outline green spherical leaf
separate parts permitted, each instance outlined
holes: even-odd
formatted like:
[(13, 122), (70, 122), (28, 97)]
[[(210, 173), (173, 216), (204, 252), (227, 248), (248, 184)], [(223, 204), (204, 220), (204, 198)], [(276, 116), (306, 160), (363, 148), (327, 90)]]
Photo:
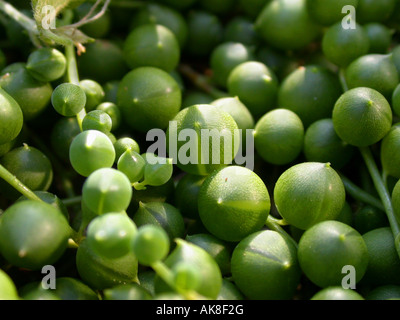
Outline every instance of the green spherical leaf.
[(168, 150), (170, 158), (173, 158), (179, 168), (188, 173), (199, 175), (207, 175), (216, 170), (224, 167), (231, 163), (238, 151), (240, 139), (241, 139), (236, 122), (231, 115), (220, 109), (210, 105), (196, 105), (183, 109), (170, 123), (167, 132)]
[(196, 234), (192, 235), (188, 235), (185, 240), (194, 244), (204, 249), (213, 257), (220, 267), (221, 273), (224, 276), (230, 274), (231, 270), (231, 249), (228, 243), (217, 238), (209, 234)]
[(193, 10), (188, 13), (187, 19), (188, 29), (188, 38), (184, 49), (191, 55), (199, 57), (207, 57), (217, 45), (220, 44), (223, 39), (223, 26), (218, 16), (209, 12), (202, 10)]
[(149, 4), (139, 9), (132, 19), (132, 23), (131, 27), (135, 28), (142, 25), (149, 24), (156, 24), (165, 26), (173, 32), (177, 39), (181, 48), (183, 48), (186, 42), (188, 33), (188, 27), (185, 19), (183, 15), (179, 12), (167, 6), (156, 3), (149, 3)]
[(146, 225), (139, 228), (137, 234), (132, 241), (132, 248), (135, 255), (138, 259), (139, 263), (145, 266), (150, 266), (165, 259), (169, 252), (170, 246), (168, 235), (162, 228), (154, 225)]
[(367, 54), (370, 46), (367, 32), (365, 30), (362, 26), (357, 24), (355, 29), (344, 29), (341, 22), (338, 22), (330, 27), (325, 33), (322, 40), (322, 49), (325, 56), (329, 61), (340, 67), (345, 67), (357, 58)]
[(179, 210), (170, 204), (154, 200), (148, 203), (140, 202), (139, 207), (133, 217), (133, 220), (138, 227), (146, 225), (153, 225), (161, 227), (166, 231), (168, 235), (171, 242), (172, 242), (177, 238), (183, 238), (185, 233), (185, 223), (183, 218)]
[(229, 93), (233, 96), (237, 96), (246, 106), (252, 114), (254, 118), (258, 118), (275, 107), (278, 89), (278, 81), (276, 76), (267, 66), (260, 62), (253, 61), (249, 61), (240, 64), (233, 69), (229, 75), (227, 86)]
[(19, 105), (7, 92), (0, 88), (0, 112), (1, 116), (0, 123), (0, 144), (4, 144), (10, 142), (18, 136), (21, 131), (23, 124), (23, 114)]
[(277, 232), (271, 230), (255, 232), (244, 239), (235, 247), (232, 256), (232, 276), (235, 283), (243, 294), (249, 299), (254, 300), (287, 300), (292, 299), (296, 289), (300, 282), (301, 272), (297, 258), (297, 251), (295, 246), (288, 238)]
[(294, 112), (299, 116), (306, 128), (314, 122), (321, 119), (330, 117), (335, 103), (340, 96), (342, 92), (338, 78), (331, 72), (327, 69), (323, 67), (315, 65), (310, 65), (303, 67), (299, 67), (284, 79), (278, 93), (278, 105)]
[(365, 300), (357, 291), (349, 289), (344, 289), (343, 287), (337, 286), (333, 286), (321, 290), (312, 296), (310, 300), (331, 300), (338, 301), (343, 300), (347, 301), (352, 300)]
[(387, 135), (383, 138), (381, 145), (381, 161), (383, 169), (386, 174), (394, 177), (400, 180), (400, 169), (398, 164), (400, 160), (400, 154), (399, 150), (400, 144), (400, 124), (395, 124), (391, 129)]
[(304, 134), (304, 127), (300, 118), (292, 111), (285, 109), (275, 109), (264, 115), (257, 123), (255, 127), (254, 138), (255, 147), (259, 155), (267, 162), (277, 165), (282, 165), (287, 164), (295, 160), (300, 154), (303, 148)]
[(125, 213), (108, 213), (97, 217), (90, 222), (87, 231), (88, 244), (92, 250), (96, 252), (100, 256), (111, 259), (119, 258), (129, 253), (131, 248), (131, 243), (136, 235), (137, 231), (136, 225), (133, 222)]
[(118, 107), (115, 103), (111, 102), (106, 102), (99, 104), (96, 109), (102, 111), (106, 113), (110, 116), (112, 122), (112, 126), (111, 131), (118, 129), (120, 125), (122, 120), (120, 111)]
[(93, 80), (87, 79), (80, 81), (79, 85), (84, 92), (86, 96), (86, 103), (85, 107), (87, 112), (94, 110), (99, 104), (103, 102), (105, 94), (103, 89), (101, 85), (97, 82)]
[(128, 207), (130, 203), (132, 195), (132, 189), (131, 184), (126, 175), (119, 171), (112, 168), (103, 168), (95, 171), (87, 178), (83, 186), (82, 194), (83, 200), (90, 210), (98, 214), (102, 214), (112, 212), (118, 212), (125, 211)]
[(201, 187), (198, 200), (199, 214), (202, 222), (208, 231), (215, 236), (220, 239), (228, 241), (239, 241), (252, 233), (260, 230), (263, 226), (269, 213), (270, 207), (270, 200), (267, 188), (261, 178), (249, 169), (236, 166), (229, 166), (229, 167), (219, 170), (208, 176)]
[(369, 39), (370, 45), (369, 53), (382, 54), (387, 53), (392, 41), (392, 34), (390, 29), (383, 24), (377, 23), (371, 23), (364, 25), (366, 31)]
[(346, 69), (345, 74), (346, 83), (349, 89), (361, 87), (366, 87), (374, 89), (384, 95), (389, 100), (392, 96), (393, 92), (399, 83), (399, 76), (391, 55), (370, 54), (361, 57), (352, 62)]
[[(42, 200), (47, 203), (51, 205), (62, 213), (67, 220), (69, 220), (69, 213), (67, 208), (60, 198), (56, 196), (56, 195), (46, 191), (34, 191), (34, 194), (37, 196)], [(16, 201), (18, 202), (22, 201), (29, 200), (26, 196), (22, 196)]]
[(127, 124), (133, 129), (142, 132), (146, 132), (154, 128), (166, 129), (170, 120), (174, 118), (179, 111), (181, 107), (182, 94), (178, 84), (168, 73), (160, 69), (152, 67), (142, 67), (131, 71), (124, 77), (120, 83), (118, 93), (118, 105)]
[(319, 27), (309, 16), (306, 5), (306, 0), (293, 1), (289, 0), (277, 0), (269, 2), (264, 6), (255, 23), (256, 30), (263, 39), (270, 45), (276, 48), (284, 50), (293, 50), (302, 49), (314, 40), (319, 34)]
[(340, 169), (348, 163), (355, 153), (355, 148), (340, 139), (335, 130), (332, 119), (322, 119), (315, 122), (307, 129), (305, 134), (303, 151), (307, 161), (316, 162), (331, 163), (333, 168)]
[(310, 16), (313, 20), (322, 25), (327, 26), (331, 25), (335, 23), (343, 20), (344, 14), (342, 13), (343, 7), (347, 6), (351, 6), (356, 9), (358, 4), (358, 0), (306, 0), (307, 4), (307, 9)]
[[(207, 298), (216, 299), (221, 288), (222, 282), (222, 277), (218, 265), (210, 255), (203, 249), (182, 239), (178, 239), (176, 247), (164, 262), (167, 267), (173, 269), (179, 264), (184, 263), (200, 271), (200, 285), (196, 291), (201, 295)], [(171, 288), (160, 278), (156, 275), (155, 282), (155, 290), (157, 294), (163, 293), (176, 292)]]
[(385, 22), (389, 18), (392, 13), (394, 9), (396, 4), (396, 0), (382, 0), (378, 2), (371, 0), (359, 0), (357, 11), (357, 18), (361, 23), (374, 22)]
[(61, 212), (49, 204), (42, 202), (28, 200), (17, 203), (9, 207), (4, 213), (1, 218), (0, 229), (0, 251), (3, 257), (10, 263), (18, 267), (34, 270), (40, 270), (43, 266), (55, 263), (59, 259), (66, 249), (71, 230), (66, 219)]
[(395, 244), (395, 240), (391, 231), (390, 227), (384, 227), (375, 229), (368, 232), (363, 235), (368, 251), (369, 259), (367, 270), (363, 278), (363, 282), (374, 286), (389, 285), (400, 285), (400, 263)]
[[(80, 76), (84, 79), (91, 79), (101, 84), (111, 81), (118, 81), (123, 78), (126, 73), (129, 69), (124, 59), (122, 48), (115, 42), (108, 39), (96, 39), (96, 41), (91, 43), (85, 44), (86, 52), (77, 57), (78, 68)], [(106, 101), (110, 101), (107, 98)]]
[(82, 132), (75, 137), (70, 146), (70, 151), (69, 155), (71, 164), (76, 171), (81, 175), (87, 177), (93, 172), (101, 168), (111, 168), (115, 159), (115, 152), (113, 144), (106, 134), (96, 130), (89, 130)]
[(86, 283), (93, 289), (98, 290), (102, 290), (114, 287), (121, 284), (137, 283), (138, 261), (134, 254), (131, 252), (119, 258), (113, 259), (109, 259), (102, 257), (97, 254), (90, 248), (86, 239), (81, 242), (77, 251), (76, 260), (76, 265), (79, 275), (85, 283)]
[[(0, 160), (0, 164), (6, 168), (11, 173), (17, 177), (25, 186), (33, 191), (47, 191), (50, 187), (53, 181), (54, 174), (51, 162), (45, 154), (36, 148), (25, 145), (22, 147), (16, 148), (5, 154)], [(10, 195), (12, 198), (20, 196), (16, 191), (3, 180), (0, 181), (2, 192), (5, 195)]]
[(279, 178), (275, 186), (274, 193), (275, 204), (281, 216), (290, 224), (302, 230), (306, 230), (315, 224), (322, 221), (336, 219), (339, 215), (345, 203), (345, 190), (341, 179), (334, 169), (328, 164), (320, 163), (307, 162), (293, 166), (284, 172)]
[(128, 150), (123, 153), (119, 159), (117, 164), (118, 170), (124, 173), (129, 179), (131, 183), (140, 182), (144, 176), (145, 171), (146, 161), (136, 152), (132, 150)]
[(200, 188), (206, 177), (202, 176), (194, 175), (190, 174), (186, 174), (183, 178), (181, 178), (177, 184), (175, 194), (175, 204), (185, 218), (197, 219), (199, 218), (198, 209), (198, 196)]
[(67, 118), (69, 117), (63, 117), (57, 121), (54, 125), (50, 134), (50, 142), (52, 149), (59, 158), (67, 163), (69, 160), (69, 154), (70, 146), (73, 140), (81, 131), (76, 117)]
[(226, 42), (214, 48), (211, 54), (210, 61), (210, 66), (213, 71), (213, 78), (218, 85), (223, 87), (227, 87), (227, 81), (230, 73), (234, 68), (240, 64), (248, 61), (253, 60), (253, 55), (251, 50), (247, 47), (241, 43), (230, 42)]
[(368, 250), (365, 242), (362, 236), (354, 229), (347, 225), (337, 221), (324, 221), (313, 226), (304, 233), (300, 240), (298, 250), (298, 257), (301, 268), (307, 277), (315, 284), (323, 288), (342, 285), (342, 281), (344, 277), (343, 268), (347, 265), (355, 268), (355, 282), (358, 283), (363, 277), (367, 269), (368, 261)]
[(0, 79), (0, 87), (16, 100), (19, 105), (23, 113), (24, 119), (26, 121), (34, 119), (46, 109), (50, 102), (53, 90), (50, 83), (38, 81), (29, 74), (24, 64), (19, 64), (14, 68), (5, 68), (8, 70), (3, 70)]
[(114, 144), (114, 146), (116, 154), (116, 161), (118, 161), (121, 156), (127, 151), (131, 150), (139, 154), (140, 154), (140, 147), (137, 142), (133, 139), (129, 137), (125, 137), (118, 139)]
[(176, 68), (180, 59), (180, 46), (173, 32), (165, 26), (152, 24), (146, 24), (136, 28), (130, 33), (125, 41), (124, 48), (124, 56), (127, 63), (130, 67), (132, 69), (140, 67), (155, 67), (170, 72)]
[(1, 289), (0, 294), (0, 300), (19, 300), (17, 289), (11, 278), (2, 270), (0, 268), (0, 285)]
[(111, 131), (112, 127), (112, 120), (110, 116), (105, 112), (100, 110), (93, 110), (86, 114), (82, 122), (82, 128), (84, 131), (89, 130), (97, 130), (107, 134)]
[(143, 183), (146, 185), (155, 186), (159, 186), (163, 185), (168, 182), (171, 178), (173, 173), (173, 164), (172, 159), (168, 158), (161, 158), (152, 154), (146, 154), (145, 153), (146, 157), (144, 157), (146, 163), (144, 167), (144, 179)]
[(70, 83), (63, 83), (56, 87), (53, 92), (51, 98), (52, 104), (55, 110), (60, 114), (67, 117), (74, 116), (80, 112), (85, 106), (87, 101), (85, 93), (80, 86)]
[(355, 88), (344, 93), (337, 101), (334, 108), (332, 118), (335, 130), (339, 137), (344, 141), (352, 145), (359, 147), (369, 146), (378, 142), (389, 132), (392, 125), (392, 111), (388, 102), (382, 94), (375, 90), (370, 88)]
[(44, 82), (51, 82), (56, 80), (62, 77), (66, 70), (67, 65), (67, 61), (63, 53), (56, 49), (52, 48), (40, 48), (31, 53), (28, 58), (26, 67), (29, 73), (35, 78), (39, 81)]
[(123, 284), (107, 289), (103, 291), (105, 301), (106, 300), (115, 300), (119, 301), (124, 300), (151, 300), (152, 296), (143, 286), (134, 283), (132, 284)]

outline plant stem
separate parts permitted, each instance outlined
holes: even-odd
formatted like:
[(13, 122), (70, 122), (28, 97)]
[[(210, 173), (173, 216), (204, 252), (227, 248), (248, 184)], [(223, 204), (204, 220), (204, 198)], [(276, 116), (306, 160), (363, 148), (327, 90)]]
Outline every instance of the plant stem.
[[(80, 84), (79, 76), (76, 59), (75, 49), (74, 45), (70, 44), (70, 45), (66, 46), (66, 57), (68, 65), (67, 73), (68, 81), (73, 84), (78, 85)], [(77, 115), (77, 119), (79, 126), (82, 132), (82, 124), (83, 120), (86, 115), (86, 111), (84, 107)]]
[(287, 233), (277, 221), (281, 221), (269, 215), (265, 224), (269, 229), (277, 232), (288, 238), (288, 240), (290, 240), (296, 248), (297, 249), (298, 248), (298, 244), (297, 243), (292, 237), (292, 236)]
[(78, 28), (82, 26), (83, 25), (90, 23), (102, 17), (106, 12), (111, 0), (106, 0), (100, 12), (93, 16), (92, 15), (96, 9), (99, 4), (100, 4), (101, 0), (97, 0), (95, 4), (92, 7), (89, 12), (83, 19), (78, 22), (74, 24), (70, 25), (70, 27)]
[(68, 64), (67, 74), (68, 80), (71, 83), (77, 85), (80, 83), (76, 60), (75, 47), (72, 45), (68, 45), (65, 49), (66, 53), (66, 57)]
[(340, 176), (341, 178), (347, 193), (355, 199), (367, 204), (371, 205), (383, 211), (385, 211), (385, 209), (381, 201), (362, 189), (360, 188), (356, 185), (349, 179), (343, 175), (341, 174)]
[(348, 91), (349, 89), (346, 82), (344, 69), (340, 69), (339, 74), (339, 78), (342, 88), (344, 92)]
[(22, 183), (17, 177), (12, 174), (5, 168), (0, 164), (0, 178), (4, 179), (4, 180), (28, 199), (38, 201), (43, 201), (43, 200), (39, 198), (36, 194)]
[(277, 224), (281, 226), (286, 226), (290, 224), (284, 219), (278, 219), (270, 215), (269, 214), (268, 219), (269, 221)]
[(194, 71), (190, 66), (185, 64), (181, 64), (179, 67), (179, 71), (190, 80), (193, 84), (206, 93), (210, 95), (214, 98), (217, 99), (226, 97), (230, 96), (228, 94), (215, 88), (209, 83), (209, 79), (205, 76)]
[[(146, 1), (127, 0), (126, 1), (122, 0), (118, 1), (119, 0), (114, 0), (110, 2), (109, 6), (112, 7), (123, 8), (132, 9), (145, 6), (147, 4)], [(88, 0), (88, 2), (95, 2), (98, 0)]]
[(38, 35), (38, 30), (35, 21), (22, 13), (14, 7), (8, 3), (2, 0), (0, 0), (0, 11), (4, 12), (6, 14), (21, 25), (22, 27), (31, 33)]
[[(383, 181), (372, 154), (370, 149), (367, 147), (361, 147), (360, 150), (362, 156), (366, 164), (378, 193), (381, 199), (386, 212), (393, 235), (395, 239), (400, 233), (400, 228), (398, 223), (396, 219), (389, 192), (386, 187)], [(400, 251), (398, 247), (398, 243), (396, 243), (397, 250), (400, 256)]]
[(82, 196), (78, 196), (76, 197), (72, 197), (67, 199), (63, 199), (62, 201), (64, 205), (68, 207), (69, 206), (77, 205), (81, 203), (82, 200)]

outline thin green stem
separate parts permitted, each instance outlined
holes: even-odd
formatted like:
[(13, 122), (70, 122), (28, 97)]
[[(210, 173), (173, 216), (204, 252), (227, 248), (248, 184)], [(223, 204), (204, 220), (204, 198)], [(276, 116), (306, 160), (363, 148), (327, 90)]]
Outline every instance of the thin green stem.
[(265, 224), (269, 229), (277, 232), (288, 238), (288, 240), (290, 240), (297, 249), (298, 247), (298, 246), (297, 242), (293, 239), (291, 235), (286, 232), (279, 223), (275, 222), (279, 220), (269, 215), (265, 223)]
[[(400, 228), (396, 218), (392, 204), (390, 195), (384, 183), (380, 173), (377, 167), (371, 151), (368, 147), (361, 147), (359, 149), (369, 171), (375, 186), (384, 206), (394, 238), (396, 238), (400, 233)], [(397, 248), (399, 255), (400, 253), (400, 248)], [(398, 246), (398, 242), (396, 245)]]
[(43, 201), (43, 200), (39, 198), (36, 194), (22, 183), (17, 177), (12, 174), (5, 168), (1, 165), (0, 166), (0, 178), (4, 179), (4, 180), (19, 192), (27, 198), (32, 200), (39, 201)]
[(100, 12), (93, 16), (92, 15), (95, 11), (98, 5), (100, 4), (101, 0), (98, 0), (93, 6), (90, 10), (88, 14), (81, 20), (78, 22), (74, 24), (70, 25), (70, 27), (77, 28), (78, 28), (84, 25), (92, 22), (102, 17), (106, 12), (111, 0), (105, 0), (105, 2)]
[(30, 33), (38, 34), (38, 30), (35, 21), (22, 13), (14, 7), (8, 3), (2, 0), (0, 0), (0, 10), (17, 22), (25, 29)]
[[(124, 8), (129, 9), (133, 9), (145, 6), (148, 3), (145, 1), (138, 1), (132, 0), (128, 1), (120, 0), (122, 1), (115, 0), (113, 1), (111, 1), (109, 5), (111, 7)], [(88, 2), (95, 2), (98, 0), (88, 0)]]
[(66, 46), (65, 51), (66, 49), (66, 58), (68, 63), (68, 67), (67, 72), (68, 81), (73, 84), (78, 85), (80, 84), (79, 76), (77, 66), (75, 48), (74, 46), (70, 44), (71, 45)]
[(182, 63), (179, 67), (179, 71), (186, 77), (197, 87), (214, 98), (217, 99), (226, 97), (230, 96), (225, 92), (221, 91), (217, 89), (210, 84), (209, 78), (203, 75), (198, 73), (192, 69), (189, 65), (183, 64)]
[(345, 74), (344, 69), (340, 69), (339, 74), (339, 78), (343, 91), (345, 92), (349, 90), (345, 77)]
[(375, 207), (383, 211), (385, 211), (385, 209), (381, 201), (362, 189), (356, 185), (349, 179), (342, 174), (340, 176), (341, 178), (347, 193), (352, 197), (357, 200)]
[(269, 214), (268, 219), (269, 221), (277, 224), (281, 226), (287, 226), (290, 224), (284, 219), (278, 219), (270, 215)]
[(385, 169), (383, 169), (382, 172), (382, 178), (385, 188), (388, 189), (388, 175)]
[(82, 198), (82, 196), (76, 196), (78, 197), (73, 197), (65, 199), (62, 200), (63, 204), (68, 207), (68, 206), (72, 206), (76, 205), (81, 204)]
[[(75, 49), (74, 45), (70, 44), (70, 45), (66, 46), (66, 57), (68, 65), (67, 73), (68, 81), (73, 84), (78, 85), (80, 84), (79, 75), (77, 66)], [(77, 115), (77, 119), (79, 126), (82, 132), (82, 124), (83, 120), (86, 115), (86, 111), (84, 107)]]

